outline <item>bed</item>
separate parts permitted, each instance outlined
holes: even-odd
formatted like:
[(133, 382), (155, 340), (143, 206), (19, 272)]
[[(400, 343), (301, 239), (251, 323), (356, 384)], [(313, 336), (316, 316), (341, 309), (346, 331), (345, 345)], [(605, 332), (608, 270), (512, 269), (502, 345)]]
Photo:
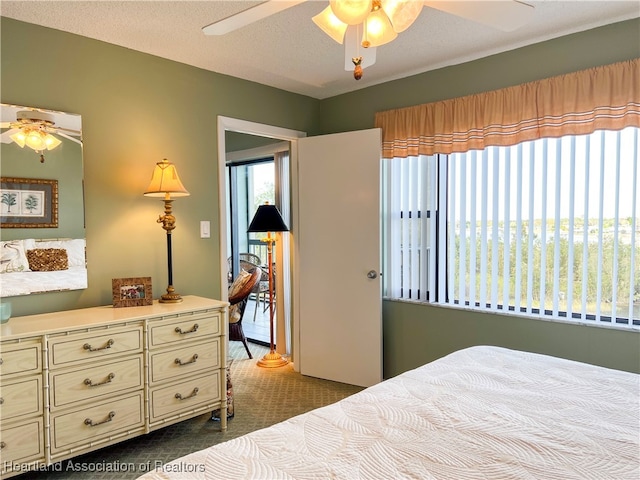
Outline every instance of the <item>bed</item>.
[(480, 346), (464, 349), (366, 389), (334, 404), (317, 409), (272, 426), (185, 456), (145, 474), (139, 479), (397, 479), (477, 479), (638, 480), (640, 476), (640, 375), (585, 364), (548, 356), (488, 346)]
[[(0, 296), (4, 298), (45, 292), (83, 289), (87, 288), (87, 275), (85, 245), (85, 238), (64, 238), (60, 239), (24, 239), (4, 241), (0, 241)], [(31, 252), (34, 256), (29, 258)]]

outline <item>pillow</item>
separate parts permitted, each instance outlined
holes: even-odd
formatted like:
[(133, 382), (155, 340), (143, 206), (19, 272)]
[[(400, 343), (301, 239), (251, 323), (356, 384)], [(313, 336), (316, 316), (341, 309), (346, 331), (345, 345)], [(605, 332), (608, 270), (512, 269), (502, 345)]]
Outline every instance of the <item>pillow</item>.
[(86, 267), (85, 254), (85, 239), (69, 239), (65, 240), (57, 240), (35, 241), (35, 247), (39, 249), (47, 249), (51, 248), (56, 249), (64, 249), (67, 251), (68, 263), (69, 267), (79, 266)]
[(0, 273), (9, 273), (14, 272), (29, 271), (29, 264), (25, 252), (23, 240), (14, 240), (10, 241), (4, 241), (0, 242)]
[[(228, 293), (229, 299), (236, 295), (242, 290), (246, 283), (251, 277), (251, 274), (243, 269), (240, 273), (236, 278), (230, 288)], [(241, 317), (238, 304), (234, 304), (229, 307), (229, 323), (236, 323), (240, 321)]]
[(43, 249), (39, 248), (37, 249), (27, 250), (26, 254), (28, 259), (30, 269), (33, 271), (56, 271), (68, 269), (68, 260), (67, 251), (64, 249), (57, 249), (49, 248)]

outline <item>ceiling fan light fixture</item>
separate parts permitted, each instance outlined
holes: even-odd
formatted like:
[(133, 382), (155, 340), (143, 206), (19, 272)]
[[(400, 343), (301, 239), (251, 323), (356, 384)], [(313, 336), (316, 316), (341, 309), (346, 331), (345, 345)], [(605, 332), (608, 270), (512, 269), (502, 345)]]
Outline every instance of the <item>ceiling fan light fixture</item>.
[(330, 0), (330, 7), (336, 17), (345, 24), (354, 25), (361, 23), (367, 18), (372, 9), (372, 0)]
[(398, 33), (402, 32), (408, 28), (418, 17), (422, 9), (424, 3), (422, 1), (408, 0), (381, 0), (381, 5), (390, 20), (394, 30)]
[(16, 122), (13, 122), (9, 125), (17, 131), (9, 136), (20, 148), (24, 148), (25, 145), (37, 152), (47, 150), (51, 150), (61, 145), (62, 141), (47, 131), (54, 128), (53, 116), (47, 113), (33, 110), (24, 110), (16, 113)]
[(22, 149), (26, 144), (26, 146), (38, 152), (46, 150), (52, 150), (62, 143), (59, 139), (52, 135), (39, 129), (22, 129), (11, 135), (10, 138)]
[(362, 40), (362, 46), (367, 47), (377, 47), (393, 41), (397, 36), (397, 34), (393, 27), (389, 18), (383, 10), (384, 9), (378, 9), (371, 12), (367, 18), (365, 24), (364, 32)]
[(338, 19), (334, 14), (330, 6), (328, 6), (320, 13), (312, 18), (313, 22), (322, 30), (334, 40), (340, 44), (343, 44), (345, 35), (348, 25)]

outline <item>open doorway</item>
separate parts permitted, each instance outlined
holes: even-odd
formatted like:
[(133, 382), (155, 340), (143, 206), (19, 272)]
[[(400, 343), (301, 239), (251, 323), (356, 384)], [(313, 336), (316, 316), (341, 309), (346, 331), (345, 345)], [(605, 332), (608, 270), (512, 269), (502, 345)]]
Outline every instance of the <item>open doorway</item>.
[[(274, 204), (278, 206), (285, 221), (293, 231), (291, 199), (296, 195), (291, 190), (291, 178), (295, 178), (295, 168), (291, 162), (291, 158), (295, 158), (297, 147), (296, 140), (307, 135), (302, 132), (225, 117), (218, 117), (218, 151), (220, 214), (220, 244), (222, 285), (228, 285), (228, 272), (233, 269), (228, 267), (228, 258), (233, 256), (233, 251), (240, 253), (241, 243), (236, 244), (234, 251), (232, 238), (240, 238), (246, 234), (246, 229), (252, 218), (254, 212), (245, 207), (246, 214), (236, 215), (242, 208), (237, 204), (233, 212), (229, 193), (230, 189), (230, 176), (228, 164), (247, 164), (269, 157), (273, 157), (274, 182)], [(275, 287), (275, 294), (277, 301), (275, 306), (276, 350), (283, 355), (296, 355), (292, 343), (292, 263), (293, 247), (289, 235), (276, 234), (277, 241), (274, 250), (277, 272)], [(257, 239), (247, 236), (245, 241), (246, 249)], [(247, 324), (252, 322), (253, 310), (246, 313)], [(227, 289), (223, 288), (221, 299), (227, 299)], [(253, 171), (253, 177), (255, 181), (257, 171)], [(235, 171), (245, 175), (252, 173)], [(261, 313), (258, 306), (257, 317)], [(250, 142), (258, 142), (258, 146)], [(236, 229), (236, 235), (231, 234)], [(243, 235), (238, 234), (242, 229)]]
[[(267, 234), (249, 233), (247, 229), (258, 207), (266, 203), (277, 205), (276, 186), (282, 184), (275, 166), (277, 152), (263, 152), (266, 156), (259, 155), (256, 159), (255, 150), (245, 150), (228, 153), (226, 167), (228, 190), (228, 222), (229, 228), (228, 255), (229, 281), (236, 277), (242, 269), (248, 270), (254, 266), (260, 267), (263, 271), (262, 278), (253, 290), (248, 299), (243, 320), (243, 331), (249, 341), (268, 346), (270, 342), (270, 330), (269, 303), (272, 297), (269, 293), (268, 285), (267, 246), (261, 239)], [(260, 150), (275, 149), (275, 145)]]

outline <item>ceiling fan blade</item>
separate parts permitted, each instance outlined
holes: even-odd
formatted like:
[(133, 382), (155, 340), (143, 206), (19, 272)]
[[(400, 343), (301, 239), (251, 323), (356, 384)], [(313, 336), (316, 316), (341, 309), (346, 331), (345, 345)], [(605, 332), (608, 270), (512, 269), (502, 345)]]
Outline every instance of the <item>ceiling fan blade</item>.
[[(18, 131), (19, 130), (14, 128), (9, 130), (8, 130), (0, 134), (0, 143), (12, 143), (13, 141), (10, 137), (10, 136)], [(6, 127), (1, 127), (4, 128)]]
[(360, 45), (360, 39), (361, 35), (358, 29), (359, 26), (350, 25), (347, 29), (345, 33), (344, 45), (345, 49), (345, 71), (353, 71), (355, 66), (352, 60), (353, 57), (362, 56), (362, 61), (361, 65), (363, 69), (374, 64), (376, 60), (376, 47), (371, 47), (365, 48)]
[(425, 1), (423, 5), (439, 10), (504, 31), (513, 31), (519, 28), (528, 22), (533, 17), (534, 11), (534, 7), (516, 0), (505, 0), (487, 1), (481, 0), (471, 1), (448, 1)]
[(11, 128), (11, 123), (13, 122), (1, 122), (0, 124), (0, 128)]
[(54, 133), (54, 134), (65, 138), (81, 145), (82, 145), (82, 141), (79, 139), (59, 131), (58, 131)]
[(304, 2), (305, 0), (286, 1), (274, 0), (270, 0), (247, 9), (206, 26), (201, 29), (205, 35), (223, 35), (275, 14)]
[(70, 135), (78, 137), (81, 135), (81, 132), (78, 130), (62, 127), (55, 125), (52, 127), (50, 127), (46, 130), (51, 133), (55, 134), (57, 133)]

